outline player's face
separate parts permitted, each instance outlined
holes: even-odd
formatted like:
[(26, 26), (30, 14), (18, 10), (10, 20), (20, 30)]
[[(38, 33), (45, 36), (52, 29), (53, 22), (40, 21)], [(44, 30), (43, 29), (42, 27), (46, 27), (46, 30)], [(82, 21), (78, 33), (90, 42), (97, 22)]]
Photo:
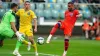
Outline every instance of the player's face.
[(87, 23), (88, 21), (89, 20), (85, 20), (84, 23)]
[(74, 6), (73, 4), (68, 4), (68, 10), (71, 11), (73, 10)]
[(14, 8), (15, 12), (18, 10), (18, 6), (17, 6)]
[(26, 2), (24, 5), (26, 9), (29, 9), (30, 7), (30, 3)]

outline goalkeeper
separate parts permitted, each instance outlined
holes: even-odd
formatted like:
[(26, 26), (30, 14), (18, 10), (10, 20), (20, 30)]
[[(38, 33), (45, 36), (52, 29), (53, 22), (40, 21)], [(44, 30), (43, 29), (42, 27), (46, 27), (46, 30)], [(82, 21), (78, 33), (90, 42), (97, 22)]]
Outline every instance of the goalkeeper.
[[(17, 31), (15, 25), (15, 11), (16, 11), (18, 6), (16, 5), (18, 4), (12, 3), (11, 5), (11, 9), (7, 12), (5, 13), (1, 21), (0, 26), (0, 46), (3, 46), (3, 40), (6, 38), (12, 38), (15, 33), (16, 35), (18, 40), (17, 43), (21, 42), (22, 43), (26, 42), (24, 43), (27, 45), (29, 45), (29, 42), (25, 41), (23, 37), (22, 38), (22, 34)], [(16, 51), (16, 54), (17, 56), (21, 56), (18, 51), (17, 53)], [(19, 47), (16, 47), (17, 50)], [(19, 46), (21, 44), (16, 45)]]

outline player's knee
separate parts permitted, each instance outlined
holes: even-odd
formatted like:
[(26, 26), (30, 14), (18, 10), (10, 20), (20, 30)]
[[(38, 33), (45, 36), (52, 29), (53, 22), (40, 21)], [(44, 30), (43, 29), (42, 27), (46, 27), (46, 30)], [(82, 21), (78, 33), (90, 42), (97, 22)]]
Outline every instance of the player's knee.
[(59, 28), (60, 28), (61, 24), (59, 21), (54, 27)]
[(65, 39), (69, 39), (70, 36), (66, 35), (65, 34)]
[(33, 37), (28, 37), (30, 41), (33, 41)]

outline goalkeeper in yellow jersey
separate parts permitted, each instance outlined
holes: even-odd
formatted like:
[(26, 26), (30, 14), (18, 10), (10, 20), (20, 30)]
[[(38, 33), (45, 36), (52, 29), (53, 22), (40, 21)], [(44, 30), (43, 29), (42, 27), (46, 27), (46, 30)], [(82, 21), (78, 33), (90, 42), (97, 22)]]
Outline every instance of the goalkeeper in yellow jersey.
[[(25, 1), (24, 6), (24, 8), (23, 9), (19, 9), (16, 13), (16, 15), (20, 17), (19, 22), (20, 20), (19, 32), (24, 33), (24, 35), (28, 37), (29, 41), (30, 41), (32, 46), (35, 50), (35, 55), (38, 56), (36, 43), (35, 42), (33, 38), (33, 31), (34, 29), (34, 32), (37, 32), (37, 22), (36, 18), (37, 18), (35, 14), (31, 9), (30, 11), (30, 2), (29, 1)], [(32, 28), (32, 19), (34, 22), (34, 28), (33, 30)], [(27, 49), (30, 50), (30, 48)]]

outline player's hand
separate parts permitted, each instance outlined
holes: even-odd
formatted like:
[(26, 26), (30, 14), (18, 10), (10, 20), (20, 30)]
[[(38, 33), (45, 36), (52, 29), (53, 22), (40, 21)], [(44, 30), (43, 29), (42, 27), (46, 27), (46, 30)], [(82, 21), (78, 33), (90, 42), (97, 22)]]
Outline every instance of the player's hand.
[(22, 41), (21, 42), (25, 39), (23, 37), (19, 37), (18, 40), (18, 41)]
[(37, 32), (37, 29), (35, 27), (34, 32)]
[(15, 33), (17, 37), (21, 37), (22, 34), (21, 33), (17, 31), (16, 33)]
[(21, 33), (17, 31), (15, 34), (16, 34), (18, 40), (20, 41), (24, 40), (23, 35), (22, 33), (21, 35)]
[(80, 14), (76, 15), (76, 17), (81, 17), (82, 15), (83, 14)]

